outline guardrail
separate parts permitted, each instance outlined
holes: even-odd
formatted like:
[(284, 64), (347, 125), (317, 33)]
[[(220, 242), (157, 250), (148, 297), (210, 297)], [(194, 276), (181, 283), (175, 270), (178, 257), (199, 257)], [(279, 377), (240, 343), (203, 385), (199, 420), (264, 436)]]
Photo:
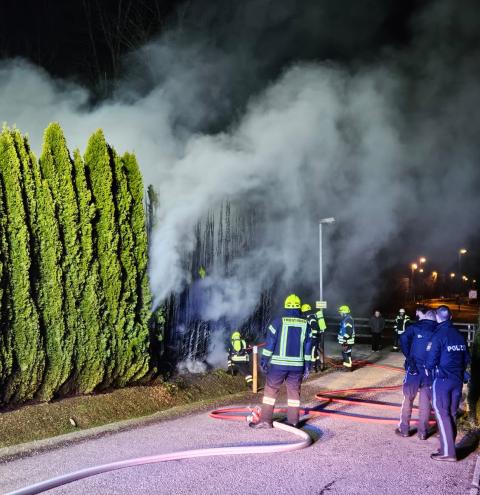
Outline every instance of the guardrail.
[[(476, 333), (478, 330), (478, 325), (476, 324), (461, 322), (453, 322), (453, 325), (458, 328), (459, 331), (466, 334), (466, 342), (470, 348), (475, 338)], [(369, 322), (370, 318), (358, 317), (353, 317), (355, 324), (356, 336), (361, 337), (371, 337), (371, 333), (358, 332), (357, 329), (362, 328), (370, 328)], [(326, 317), (327, 329), (327, 333), (329, 330), (328, 326), (338, 325), (338, 322), (342, 319), (337, 317)], [(391, 329), (393, 332), (394, 320), (393, 319), (385, 319), (386, 324), (385, 329)], [(329, 333), (334, 333), (330, 331)]]

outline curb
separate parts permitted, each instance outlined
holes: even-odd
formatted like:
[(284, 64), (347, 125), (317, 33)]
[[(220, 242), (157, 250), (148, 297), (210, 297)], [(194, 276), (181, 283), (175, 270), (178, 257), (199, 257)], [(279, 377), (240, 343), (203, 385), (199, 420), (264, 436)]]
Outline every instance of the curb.
[(477, 457), (476, 463), (469, 493), (469, 495), (478, 495), (480, 487), (480, 454), (478, 454)]
[(177, 406), (146, 416), (124, 420), (84, 430), (69, 433), (49, 438), (24, 443), (2, 448), (0, 448), (0, 462), (5, 462), (25, 457), (77, 443), (128, 430), (138, 427), (147, 426), (159, 422), (174, 419), (182, 415), (184, 416), (197, 413), (214, 405), (227, 405), (240, 399), (244, 399), (248, 397), (249, 391), (236, 393), (231, 395), (196, 402), (196, 403)]

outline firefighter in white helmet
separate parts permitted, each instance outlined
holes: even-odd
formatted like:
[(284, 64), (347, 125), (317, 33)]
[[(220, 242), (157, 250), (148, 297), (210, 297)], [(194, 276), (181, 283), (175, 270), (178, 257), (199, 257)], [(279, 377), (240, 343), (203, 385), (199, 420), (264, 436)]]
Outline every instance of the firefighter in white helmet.
[(394, 336), (393, 351), (399, 351), (399, 340), (401, 335), (405, 332), (406, 328), (410, 323), (410, 317), (406, 313), (404, 308), (400, 308), (397, 316), (394, 321)]

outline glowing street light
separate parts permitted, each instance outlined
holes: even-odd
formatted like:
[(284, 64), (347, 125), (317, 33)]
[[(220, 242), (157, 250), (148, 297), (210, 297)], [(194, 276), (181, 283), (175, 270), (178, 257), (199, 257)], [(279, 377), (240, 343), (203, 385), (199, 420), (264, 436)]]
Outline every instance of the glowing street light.
[(412, 263), (411, 266), (412, 272), (418, 268), (418, 265), (416, 263)]
[(452, 272), (451, 274), (450, 272), (450, 278), (455, 278), (456, 274)]
[(424, 271), (423, 267), (422, 269), (421, 267), (419, 270), (419, 273), (423, 273)]
[(419, 260), (420, 263), (425, 263), (427, 261), (425, 257), (420, 257)]
[(432, 274), (432, 278), (436, 279), (438, 277), (438, 273), (437, 271), (433, 271)]

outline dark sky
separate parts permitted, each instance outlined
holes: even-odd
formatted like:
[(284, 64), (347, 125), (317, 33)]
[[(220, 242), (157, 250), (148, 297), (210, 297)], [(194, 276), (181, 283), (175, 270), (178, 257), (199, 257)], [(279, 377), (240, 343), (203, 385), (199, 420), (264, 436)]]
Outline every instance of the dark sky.
[[(105, 91), (105, 80), (121, 74), (121, 55), (140, 46), (169, 27), (183, 23), (194, 29), (210, 28), (212, 33), (216, 33), (216, 43), (227, 42), (226, 38), (229, 28), (222, 30), (219, 26), (231, 26), (238, 14), (238, 0), (181, 1), (177, 0), (3, 0), (0, 4), (0, 57), (24, 57), (45, 68), (54, 76), (78, 78), (92, 88)], [(387, 46), (400, 46), (410, 41), (410, 20), (426, 0), (363, 0), (359, 9), (344, 10), (341, 2), (325, 2), (328, 16), (335, 30), (350, 32), (343, 47), (335, 40), (327, 40), (317, 36), (318, 27), (300, 20), (294, 43), (287, 47), (281, 45), (282, 56), (275, 61), (277, 65), (268, 69), (275, 70), (292, 60), (311, 59), (322, 59), (343, 60), (374, 56)], [(269, 31), (257, 40), (260, 53), (263, 47), (271, 43), (279, 43), (286, 23), (292, 24), (292, 18), (282, 19), (280, 14), (278, 19), (269, 25)], [(254, 13), (244, 19), (243, 26), (247, 31), (249, 23), (255, 24)], [(296, 2), (298, 13), (302, 12), (301, 2)], [(273, 12), (277, 8), (275, 2), (270, 2)], [(362, 32), (362, 24), (369, 31)]]

